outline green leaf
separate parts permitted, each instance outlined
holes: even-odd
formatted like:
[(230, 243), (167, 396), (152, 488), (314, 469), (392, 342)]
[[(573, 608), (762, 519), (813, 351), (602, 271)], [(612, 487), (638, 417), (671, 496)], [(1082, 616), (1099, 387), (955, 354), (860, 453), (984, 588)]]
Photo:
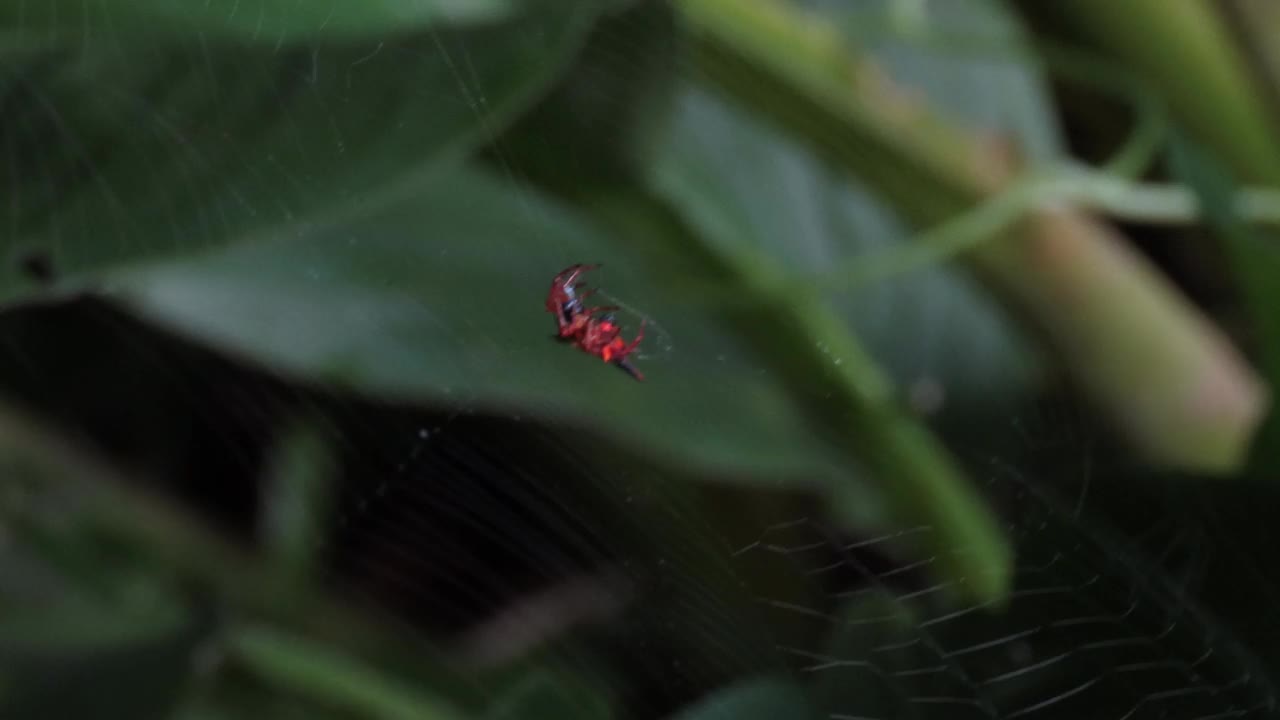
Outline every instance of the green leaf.
[(921, 92), (932, 105), (967, 131), (1016, 139), (1019, 151), (1032, 165), (1057, 160), (1064, 155), (1065, 146), (1047, 86), (1036, 67), (1019, 53), (1029, 45), (1028, 35), (1006, 5), (996, 0), (964, 0), (918, 4), (917, 16), (897, 18), (894, 29), (884, 26), (896, 4), (890, 0), (871, 0), (853, 5), (835, 0), (804, 0), (806, 4), (832, 19), (846, 36), (873, 56), (891, 80), (906, 92)]
[(322, 2), (298, 2), (294, 0), (203, 0), (199, 2), (171, 2), (167, 0), (113, 0), (109, 2), (80, 2), (76, 0), (50, 0), (33, 4), (22, 0), (5, 0), (0, 3), (0, 47), (17, 45), (79, 43), (89, 40), (117, 41), (140, 38), (163, 38), (175, 35), (205, 35), (214, 39), (229, 38), (271, 46), (307, 39), (349, 39), (391, 33), (411, 32), (446, 23), (490, 21), (508, 16), (527, 3), (517, 0), (333, 0)]
[[(567, 422), (598, 437), (608, 436), (645, 452), (750, 478), (814, 483), (836, 471), (826, 448), (806, 431), (804, 418), (758, 359), (666, 275), (645, 273), (632, 248), (614, 243), (530, 192), (509, 190), (473, 171), (461, 169), (409, 182), (345, 215), (226, 247), (218, 252), (125, 270), (108, 277), (120, 301), (148, 318), (291, 376), (398, 402), (444, 403), (482, 411), (538, 415)], [(566, 265), (589, 260), (606, 264), (587, 279), (650, 320), (638, 365), (649, 380), (640, 384), (615, 368), (554, 339), (555, 323), (542, 307), (552, 277)], [(626, 321), (628, 338), (638, 325), (634, 315)]]
[[(1048, 208), (1036, 214), (1021, 238), (1017, 228), (980, 247), (971, 244), (969, 258), (1045, 336), (1055, 341), (1065, 366), (1137, 449), (1156, 463), (1221, 473), (1235, 467), (1264, 402), (1249, 369), (1165, 283), (1098, 223), (1075, 211)], [(808, 145), (811, 151), (865, 180), (919, 226), (941, 225), (982, 201), (981, 213), (963, 216), (980, 230), (991, 218), (985, 214), (1031, 187), (1026, 176), (1016, 179), (1017, 161), (934, 116), (927, 105), (913, 101), (877, 79), (874, 68), (850, 49), (829, 24), (795, 11), (779, 0), (736, 3), (731, 0), (680, 0), (677, 4), (695, 37), (700, 69), (722, 91)], [(1151, 364), (1129, 362), (1102, 352), (1117, 342), (1097, 343), (1099, 337), (1122, 342), (1118, 345), (1178, 358), (1135, 404), (1131, 379), (1144, 377)], [(1214, 419), (1196, 411), (1204, 403), (1186, 403), (1181, 392), (1194, 392), (1203, 382), (1227, 390), (1215, 397)], [(1072, 263), (1053, 262), (1063, 238), (1072, 238)], [(1088, 300), (1080, 312), (1062, 313), (1062, 307), (1081, 298)], [(1120, 159), (1129, 167), (1142, 153), (1126, 152)]]
[(607, 699), (595, 689), (569, 675), (544, 668), (539, 668), (527, 672), (493, 702), (482, 716), (486, 720), (609, 720), (613, 715)]
[(118, 610), (98, 605), (71, 602), (17, 610), (8, 607), (0, 624), (0, 715), (6, 718), (91, 717), (167, 718), (192, 667), (191, 657), (202, 634), (184, 612), (172, 607), (157, 607), (148, 612)]
[(578, 62), (550, 95), (503, 136), (493, 159), (536, 179), (539, 184), (570, 194), (608, 182), (624, 181), (641, 168), (660, 137), (668, 121), (681, 67), (681, 35), (669, 3), (633, 3), (624, 11), (605, 17), (595, 28)]
[(1051, 3), (1017, 0), (1016, 7), (1039, 20), (1040, 27), (1052, 30), (1053, 35), (1083, 42), (1140, 76), (1166, 100), (1170, 109), (1190, 131), (1248, 180), (1274, 184), (1280, 181), (1280, 143), (1275, 132), (1274, 111), (1266, 94), (1259, 92), (1256, 76), (1246, 64), (1237, 35), (1232, 32), (1215, 2), (1168, 3), (1161, 0), (1135, 0), (1120, 6), (1106, 0), (1079, 0), (1069, 3)]
[(717, 692), (672, 716), (671, 720), (776, 720), (784, 717), (790, 720), (816, 720), (820, 717), (811, 704), (805, 692), (797, 684), (777, 679), (756, 679), (745, 682)]
[[(1019, 153), (1031, 164), (1051, 162), (1064, 155), (1064, 143), (1043, 77), (1015, 52), (1027, 43), (1027, 34), (1007, 7), (994, 0), (964, 0), (942, 3), (919, 3), (917, 17), (896, 19), (896, 29), (884, 26), (895, 7), (891, 0), (871, 0), (854, 6), (834, 0), (805, 0), (805, 4), (829, 19), (856, 45), (865, 49), (902, 93), (922, 93), (933, 107), (966, 131), (1016, 140)], [(865, 287), (846, 298), (843, 311), (900, 383), (909, 384), (923, 378), (940, 381), (943, 397), (970, 407), (990, 406), (994, 400), (1024, 395), (1035, 387), (1036, 373), (1026, 344), (996, 302), (974, 281), (966, 268), (953, 265)], [(842, 209), (829, 215), (849, 221), (831, 226), (846, 256), (894, 251), (910, 239), (914, 229), (881, 198), (829, 171), (819, 170), (837, 190), (827, 204)], [(788, 152), (801, 150), (794, 142)], [(821, 264), (807, 269), (821, 272)]]
[[(763, 306), (776, 305), (771, 316), (750, 322), (766, 335), (776, 365), (785, 369), (793, 391), (809, 400), (809, 406), (831, 442), (873, 471), (891, 504), (895, 526), (929, 526), (937, 531), (926, 543), (908, 549), (915, 557), (936, 556), (946, 558), (939, 572), (970, 594), (994, 601), (1007, 589), (1010, 553), (991, 512), (932, 434), (904, 414), (890, 385), (853, 337), (854, 320), (866, 304), (864, 298), (829, 303), (808, 291), (804, 277), (847, 255), (852, 236), (851, 221), (872, 205), (806, 153), (712, 99), (690, 89), (668, 145), (654, 162), (652, 182), (657, 193), (682, 217), (708, 252), (741, 276), (745, 294), (760, 294)], [(983, 378), (978, 387), (1008, 387), (1011, 379), (1028, 376), (1007, 338), (1002, 348), (974, 369), (1003, 373)], [(865, 488), (837, 488), (830, 510), (848, 526), (867, 528)], [(931, 379), (946, 389), (956, 347), (972, 347), (980, 332), (961, 332), (945, 355), (939, 353)], [(773, 287), (789, 287), (787, 294), (769, 299)], [(950, 297), (936, 307), (950, 311), (958, 302)], [(892, 348), (902, 338), (881, 347)]]
[[(1218, 237), (1225, 249), (1226, 258), (1240, 288), (1257, 353), (1260, 357), (1262, 368), (1272, 388), (1280, 387), (1280, 315), (1274, 311), (1280, 304), (1280, 250), (1275, 233), (1251, 227), (1241, 219), (1235, 206), (1238, 184), (1232, 173), (1215, 155), (1185, 132), (1171, 132), (1169, 164), (1173, 174), (1188, 185), (1195, 194), (1206, 224)], [(1269, 475), (1280, 463), (1280, 416), (1272, 409), (1253, 443), (1250, 462), (1253, 469)]]
[(355, 658), (295, 636), (264, 627), (246, 627), (236, 631), (232, 639), (232, 651), (237, 662), (276, 687), (303, 696), (320, 704), (349, 711), (359, 717), (374, 717), (390, 720), (462, 720), (465, 715), (448, 700), (404, 683)]
[[(880, 199), (785, 136), (704, 91), (684, 85), (670, 135), (654, 162), (654, 172), (664, 197), (703, 226), (717, 229), (703, 235), (722, 254), (760, 253), (788, 273), (801, 276), (822, 273), (851, 258), (889, 252), (910, 240), (910, 229)], [(1009, 398), (1033, 389), (1036, 376), (1026, 347), (996, 303), (959, 268), (941, 266), (907, 276), (888, 279), (833, 298), (834, 309), (901, 386), (930, 383), (950, 402), (971, 408), (989, 407), (999, 397)]]
[(558, 3), (498, 25), (393, 37), (369, 42), (284, 48), (207, 46), (194, 37), (163, 45), (84, 44), (15, 61), (9, 71), (15, 110), (7, 119), (10, 172), (0, 178), (0, 194), (6, 197), (0, 221), (6, 227), (5, 266), (0, 268), (0, 298), (21, 297), (41, 288), (19, 272), (22, 266), (44, 265), (63, 278), (111, 264), (191, 253), (228, 241), (248, 230), (314, 216), (342, 204), (357, 203), (383, 183), (469, 151), (498, 132), (553, 82), (579, 47), (595, 15), (591, 2)]

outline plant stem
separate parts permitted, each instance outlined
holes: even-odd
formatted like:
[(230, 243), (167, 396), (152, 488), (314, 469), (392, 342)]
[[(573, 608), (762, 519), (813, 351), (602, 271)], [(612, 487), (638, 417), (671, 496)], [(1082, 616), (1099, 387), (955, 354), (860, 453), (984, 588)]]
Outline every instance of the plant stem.
[(652, 178), (658, 196), (620, 191), (592, 204), (604, 219), (627, 217), (609, 224), (617, 231), (631, 233), (636, 243), (655, 236), (679, 239), (681, 248), (705, 248), (708, 274), (727, 278), (735, 296), (751, 298), (749, 303), (725, 304), (722, 309), (786, 383), (811, 416), (818, 419), (812, 430), (828, 438), (839, 451), (850, 455), (850, 467), (869, 467), (876, 475), (881, 493), (863, 491), (856, 471), (830, 478), (827, 511), (846, 527), (865, 532), (892, 516), (894, 523), (930, 529), (915, 547), (894, 547), (920, 558), (934, 557), (947, 590), (970, 601), (995, 606), (1005, 601), (1012, 582), (1012, 552), (994, 516), (940, 441), (901, 407), (893, 386), (825, 301), (807, 287), (793, 292), (781, 270), (768, 257), (742, 252), (716, 252), (721, 243), (698, 240), (715, 237), (721, 226), (687, 207), (678, 207), (667, 198), (689, 197), (697, 180), (678, 172)]
[[(1039, 200), (1037, 184), (1018, 185), (1021, 176), (1011, 152), (983, 144), (939, 119), (921, 102), (907, 100), (845, 46), (830, 28), (774, 0), (677, 0), (692, 35), (700, 68), (720, 90), (754, 109), (874, 187), (917, 226), (936, 226), (987, 200), (994, 206), (965, 221), (987, 237), (959, 244), (974, 249), (967, 256), (1019, 312), (1055, 344), (1067, 368), (1131, 444), (1154, 463), (1202, 472), (1229, 472), (1241, 464), (1268, 402), (1266, 389), (1225, 338), (1151, 266), (1102, 225), (1070, 208), (1039, 208), (1028, 214), (1020, 213)], [(1152, 374), (1152, 359), (1168, 371)], [(1007, 233), (1000, 229), (1019, 219)]]
[(233, 659), (272, 684), (331, 707), (351, 712), (356, 716), (389, 720), (460, 720), (465, 716), (444, 700), (394, 681), (355, 659), (336, 654), (326, 648), (266, 627), (244, 626), (233, 629), (229, 646)]
[[(935, 555), (945, 580), (955, 583), (956, 592), (980, 603), (1003, 603), (1012, 584), (1012, 551), (992, 513), (943, 444), (926, 428), (900, 408), (890, 384), (841, 319), (822, 300), (811, 293), (776, 292), (774, 305), (780, 317), (775, 326), (796, 328), (807, 338), (821, 338), (824, 347), (809, 360), (815, 366), (806, 371), (826, 378), (836, 394), (817, 403), (819, 409), (844, 438), (852, 438), (857, 458), (879, 473), (886, 484), (886, 493), (897, 517), (932, 529), (926, 547), (916, 547), (917, 555), (927, 551)], [(840, 408), (854, 408), (854, 414), (843, 413)]]
[(1019, 0), (1029, 14), (1040, 13), (1084, 36), (1090, 43), (1135, 69), (1139, 75), (1156, 85), (1174, 113), (1188, 123), (1202, 140), (1226, 156), (1234, 167), (1250, 180), (1280, 186), (1280, 146), (1266, 100), (1218, 15), (1217, 4), (1200, 0), (1169, 2), (1165, 0), (1130, 0), (1122, 4), (1107, 0), (1076, 0), (1066, 3), (1048, 3)]
[[(846, 291), (956, 258), (979, 247), (991, 239), (1014, 229), (1018, 221), (1029, 213), (1051, 205), (1070, 205), (1087, 208), (1124, 220), (1149, 224), (1189, 224), (1203, 220), (1198, 198), (1187, 188), (1174, 184), (1136, 183), (1103, 173), (1064, 167), (1057, 171), (1023, 177), (995, 196), (937, 226), (916, 235), (910, 243), (871, 255), (856, 257), (823, 276), (796, 278), (797, 290), (815, 285), (831, 290)], [(1240, 191), (1236, 198), (1236, 211), (1242, 219), (1253, 224), (1280, 226), (1280, 191), (1267, 188), (1251, 188)]]

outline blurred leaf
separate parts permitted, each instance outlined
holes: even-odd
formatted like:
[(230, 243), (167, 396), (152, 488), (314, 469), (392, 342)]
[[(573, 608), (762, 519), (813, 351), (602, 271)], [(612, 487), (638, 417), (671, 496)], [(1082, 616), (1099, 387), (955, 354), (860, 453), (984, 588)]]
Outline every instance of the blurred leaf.
[(289, 428), (279, 443), (265, 488), (267, 496), (263, 503), (263, 543), (274, 558), (277, 571), (288, 578), (280, 578), (290, 584), (308, 579), (316, 560), (323, 531), (329, 522), (335, 471), (334, 460), (322, 434), (315, 428), (301, 422)]
[(1240, 43), (1248, 62), (1250, 71), (1259, 78), (1260, 90), (1268, 99), (1270, 106), (1274, 109), (1280, 106), (1280, 45), (1274, 41), (1280, 31), (1280, 6), (1271, 0), (1230, 0), (1222, 4), (1223, 15), (1229, 22), (1233, 35)]
[(55, 606), (6, 611), (0, 623), (0, 716), (7, 719), (84, 717), (146, 719), (167, 717), (176, 701), (183, 682), (192, 668), (192, 655), (204, 632), (184, 613), (172, 607), (153, 607), (149, 612), (121, 611), (84, 603), (65, 603)]
[[(183, 512), (116, 473), (111, 466), (38, 424), (0, 405), (0, 467), (11, 468), (21, 461), (38, 482), (22, 494), (12, 473), (0, 473), (0, 524), (18, 528), (16, 547), (45, 559), (62, 544), (80, 560), (98, 558), (94, 566), (47, 561), (47, 568), (67, 577), (64, 585), (13, 600), (0, 595), (0, 618), (14, 616), (18, 627), (33, 631), (13, 635), (36, 646), (69, 647), (80, 640), (99, 641), (138, 623), (160, 624), (187, 617), (181, 607), (165, 602), (173, 585), (217, 601), (217, 611), (225, 611), (235, 620), (270, 618), (281, 630), (249, 631), (242, 647), (270, 673), (281, 674), (280, 684), (308, 684), (350, 664), (354, 687), (340, 685), (315, 693), (311, 700), (348, 700), (387, 678), (356, 677), (365, 667), (345, 654), (372, 657), (414, 677), (413, 697), (447, 697), (460, 704), (476, 702), (475, 687), (462, 681), (462, 672), (442, 658), (437, 648), (416, 634), (405, 634), (401, 623), (392, 630), (385, 618), (354, 612), (348, 603), (312, 584), (310, 593), (283, 594), (270, 592), (280, 583), (276, 567), (245, 554), (243, 547), (214, 534), (201, 518)], [(67, 614), (65, 637), (10, 610), (55, 602), (80, 614)], [(84, 603), (82, 597), (109, 598), (121, 609), (108, 618), (103, 610), (90, 615), (79, 608), (96, 611), (101, 602)], [(294, 655), (319, 646), (322, 639), (332, 651), (291, 665)], [(189, 624), (203, 638), (215, 618), (201, 612)], [(197, 657), (166, 663), (165, 668), (184, 668)], [(50, 542), (31, 541), (39, 529), (52, 537)], [(151, 673), (146, 682), (163, 684), (167, 675)], [(27, 579), (0, 576), (0, 592), (11, 582)], [(408, 696), (381, 698), (392, 708)], [(9, 569), (0, 552), (0, 573)], [(84, 648), (73, 647), (70, 654), (80, 656)], [(296, 640), (288, 632), (316, 640)], [(218, 651), (203, 660), (220, 659)], [(209, 650), (225, 650), (221, 642)]]
[(605, 180), (617, 182), (629, 177), (644, 163), (666, 126), (679, 76), (682, 46), (672, 7), (668, 3), (642, 2), (599, 22), (580, 58), (556, 89), (504, 136), (493, 154), (496, 162), (537, 179), (538, 184), (568, 193), (580, 192)]
[[(892, 210), (856, 183), (783, 135), (708, 93), (687, 85), (682, 88), (669, 140), (654, 161), (658, 186), (668, 201), (709, 230), (703, 236), (723, 253), (759, 252), (796, 275), (820, 274), (852, 257), (890, 251), (910, 239), (910, 231)], [(996, 303), (958, 269), (939, 266), (913, 275), (884, 281), (835, 298), (833, 306), (901, 386), (924, 381), (949, 402), (973, 409), (1032, 390), (1035, 376), (1027, 349)]]
[[(789, 145), (766, 128), (734, 115), (734, 110), (690, 88), (686, 94), (669, 143), (656, 158), (652, 172), (654, 189), (682, 218), (708, 253), (743, 278), (744, 293), (768, 297), (772, 287), (787, 286), (788, 293), (773, 299), (776, 308), (764, 318), (750, 318), (743, 332), (753, 333), (786, 374), (793, 391), (805, 398), (827, 437), (846, 454), (869, 467), (887, 499), (894, 527), (930, 526), (938, 532), (926, 541), (914, 536), (905, 543), (913, 558), (936, 556), (945, 558), (936, 571), (952, 583), (951, 590), (995, 601), (1005, 592), (1011, 556), (992, 513), (941, 444), (899, 406), (899, 397), (851, 334), (852, 316), (862, 308), (855, 302), (836, 303), (834, 314), (826, 300), (809, 291), (804, 277), (843, 259), (850, 228), (843, 223), (871, 205), (851, 200), (851, 189), (832, 171), (823, 172), (810, 155)], [(1009, 341), (994, 358), (985, 358), (982, 372), (996, 366), (1005, 374), (981, 379), (990, 387), (1019, 387), (1013, 378), (1027, 378)], [(831, 510), (847, 526), (867, 528), (858, 489), (837, 491)], [(949, 391), (947, 369), (954, 365), (955, 349), (949, 349), (922, 379), (933, 385), (937, 396)], [(957, 345), (972, 344), (973, 336), (955, 339)]]
[(260, 628), (239, 628), (232, 639), (232, 651), (236, 661), (258, 676), (282, 689), (336, 709), (340, 708), (360, 717), (374, 717), (385, 720), (460, 720), (465, 716), (447, 700), (396, 680), (363, 663), (336, 650), (270, 629)]
[(597, 691), (574, 678), (544, 669), (536, 669), (527, 673), (512, 687), (507, 689), (499, 696), (482, 716), (486, 720), (606, 720), (614, 716), (607, 699)]
[(1073, 39), (1105, 54), (1128, 72), (1139, 75), (1158, 91), (1184, 126), (1250, 182), (1280, 183), (1280, 146), (1268, 97), (1258, 92), (1255, 75), (1250, 72), (1235, 38), (1231, 37), (1220, 10), (1225, 3), (1202, 2), (1169, 3), (1162, 0), (1133, 0), (1121, 6), (1107, 0), (1078, 0), (1068, 3), (1050, 3), (1018, 0), (1013, 4), (1029, 16), (1036, 17), (1052, 37)]
[[(1262, 368), (1272, 389), (1280, 387), (1280, 315), (1274, 311), (1280, 304), (1280, 247), (1275, 233), (1251, 227), (1241, 218), (1235, 206), (1238, 184), (1231, 171), (1205, 147), (1183, 132), (1170, 132), (1169, 166), (1172, 173), (1195, 192), (1206, 226), (1222, 240), (1227, 260), (1236, 275)], [(1273, 408), (1253, 443), (1252, 467), (1268, 473), (1280, 466), (1280, 417)]]
[(919, 13), (897, 20), (895, 29), (885, 26), (896, 4), (893, 0), (866, 0), (855, 5), (835, 0), (801, 0), (806, 5), (831, 18), (848, 37), (869, 52), (879, 62), (890, 79), (906, 92), (920, 91), (933, 106), (970, 132), (1015, 139), (1020, 153), (1033, 165), (1059, 159), (1066, 148), (1047, 86), (1037, 67), (1022, 58), (1018, 51), (1029, 45), (1028, 35), (1006, 4), (997, 0), (922, 0), (916, 4)]
[(593, 2), (552, 3), (503, 24), (463, 30), (444, 30), (365, 43), (274, 48), (209, 46), (192, 37), (161, 45), (83, 44), (11, 61), (5, 126), (0, 132), (11, 154), (0, 191), (8, 199), (0, 213), (7, 232), (5, 265), (0, 270), (0, 298), (20, 297), (45, 275), (66, 276), (118, 262), (192, 253), (237, 237), (243, 231), (308, 217), (343, 204), (357, 204), (381, 184), (441, 160), (464, 154), (496, 133), (557, 78), (582, 41), (594, 17)]
[[(1063, 364), (1133, 446), (1154, 463), (1220, 473), (1238, 467), (1266, 401), (1251, 370), (1198, 312), (1099, 222), (1078, 211), (1049, 205), (1033, 213), (1025, 224), (985, 244), (970, 244), (969, 260), (1057, 347)], [(956, 128), (887, 82), (826, 23), (788, 7), (781, 0), (735, 3), (731, 0), (680, 0), (679, 6), (695, 34), (700, 68), (718, 89), (809, 145), (812, 151), (866, 180), (913, 222), (922, 225), (946, 222), (982, 202), (978, 216), (1030, 186), (1010, 151)], [(1215, 388), (1211, 409), (1203, 412), (1204, 400), (1187, 400), (1207, 387)], [(1153, 379), (1147, 357), (1173, 358)], [(850, 276), (848, 265), (823, 278), (829, 282)], [(798, 281), (792, 291), (802, 296), (806, 288)], [(1057, 249), (1065, 243), (1074, 250), (1065, 254)], [(1134, 386), (1135, 377), (1152, 380)], [(930, 495), (915, 487), (911, 494)]]
[[(584, 227), (556, 207), (527, 192), (510, 192), (475, 172), (462, 168), (430, 179), (418, 178), (344, 216), (186, 260), (142, 266), (110, 275), (120, 300), (150, 319), (292, 376), (391, 400), (457, 404), (467, 408), (564, 419), (591, 433), (697, 465), (775, 482), (781, 477), (815, 482), (833, 469), (826, 449), (805, 431), (803, 418), (761, 364), (666, 278), (642, 274), (631, 251)], [(554, 338), (555, 324), (542, 307), (551, 279), (563, 266), (582, 261), (604, 261), (607, 266), (587, 279), (650, 320), (642, 357), (635, 362), (649, 378), (644, 384)]]
[[(921, 93), (931, 106), (969, 132), (1013, 140), (1030, 164), (1052, 162), (1062, 156), (1064, 145), (1047, 89), (1039, 71), (1014, 52), (1026, 44), (1026, 34), (1005, 5), (995, 0), (919, 2), (917, 16), (899, 22), (895, 32), (884, 24), (894, 10), (893, 0), (869, 0), (855, 6), (833, 0), (801, 0), (807, 6), (831, 19), (850, 40), (864, 48), (903, 94)], [(875, 284), (845, 297), (841, 310), (901, 383), (927, 379), (941, 381), (942, 398), (977, 409), (1032, 390), (1036, 374), (1027, 344), (1001, 308), (970, 276), (967, 268), (951, 265)], [(910, 239), (914, 229), (882, 199), (811, 160), (807, 162), (836, 189), (828, 204), (841, 210), (827, 215), (849, 220), (832, 225), (828, 242), (841, 251), (836, 257), (891, 251)], [(958, 38), (988, 45), (986, 52), (955, 46)], [(801, 146), (791, 141), (774, 152), (803, 153)], [(826, 268), (817, 262), (804, 269), (819, 272)]]
[(350, 714), (311, 702), (305, 702), (296, 697), (280, 695), (272, 688), (262, 688), (252, 692), (237, 688), (234, 692), (223, 691), (215, 695), (189, 700), (176, 710), (169, 720), (243, 720), (247, 718), (268, 718), (272, 720), (352, 720)]
[(179, 34), (234, 38), (271, 46), (308, 39), (347, 39), (389, 33), (411, 32), (443, 23), (488, 21), (508, 16), (529, 3), (525, 0), (337, 0), (307, 3), (294, 0), (207, 0), (197, 3), (172, 2), (167, 0), (118, 0), (90, 3), (62, 0), (31, 3), (20, 0), (0, 1), (0, 45), (28, 46), (34, 43), (78, 43), (88, 40), (118, 41), (138, 37), (156, 38)]
[(738, 685), (719, 691), (672, 716), (671, 720), (776, 720), (783, 718), (790, 720), (817, 720), (820, 716), (813, 707), (804, 691), (798, 686), (790, 682), (776, 679), (758, 679), (746, 681)]

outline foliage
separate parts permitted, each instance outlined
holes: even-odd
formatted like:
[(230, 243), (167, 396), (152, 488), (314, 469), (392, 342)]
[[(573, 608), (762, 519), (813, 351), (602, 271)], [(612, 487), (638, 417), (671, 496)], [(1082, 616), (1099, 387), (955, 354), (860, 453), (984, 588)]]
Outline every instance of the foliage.
[[(210, 2), (197, 11), (154, 0), (82, 3), (0, 0), (4, 259), (0, 272), (0, 716), (385, 718), (1174, 717), (1273, 713), (1280, 634), (1265, 599), (1279, 586), (1267, 557), (1277, 455), (1268, 389), (1280, 380), (1280, 330), (1268, 309), (1280, 281), (1269, 243), (1280, 213), (1272, 150), (1280, 132), (1267, 12), (1254, 4), (1072, 4), (693, 0)], [(576, 262), (603, 263), (586, 276), (631, 335), (643, 327), (642, 383), (554, 338), (542, 302), (554, 273)], [(1185, 72), (1167, 46), (1194, 50), (1194, 72)]]

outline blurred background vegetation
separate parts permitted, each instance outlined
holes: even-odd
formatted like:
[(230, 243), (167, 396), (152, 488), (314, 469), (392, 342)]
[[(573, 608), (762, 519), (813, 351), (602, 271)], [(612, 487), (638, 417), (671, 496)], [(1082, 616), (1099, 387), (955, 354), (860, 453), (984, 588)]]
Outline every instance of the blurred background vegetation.
[[(1276, 716), (1280, 566), (1272, 559), (1280, 450), (1271, 392), (1280, 374), (1280, 6), (1261, 0), (1036, 3), (1026, 0), (269, 0), (0, 0), (0, 399), (0, 718), (681, 718), (1199, 718)], [(604, 263), (586, 278), (619, 313), (627, 338), (647, 324), (636, 363), (644, 383), (558, 341), (543, 304), (553, 275), (579, 261)]]

